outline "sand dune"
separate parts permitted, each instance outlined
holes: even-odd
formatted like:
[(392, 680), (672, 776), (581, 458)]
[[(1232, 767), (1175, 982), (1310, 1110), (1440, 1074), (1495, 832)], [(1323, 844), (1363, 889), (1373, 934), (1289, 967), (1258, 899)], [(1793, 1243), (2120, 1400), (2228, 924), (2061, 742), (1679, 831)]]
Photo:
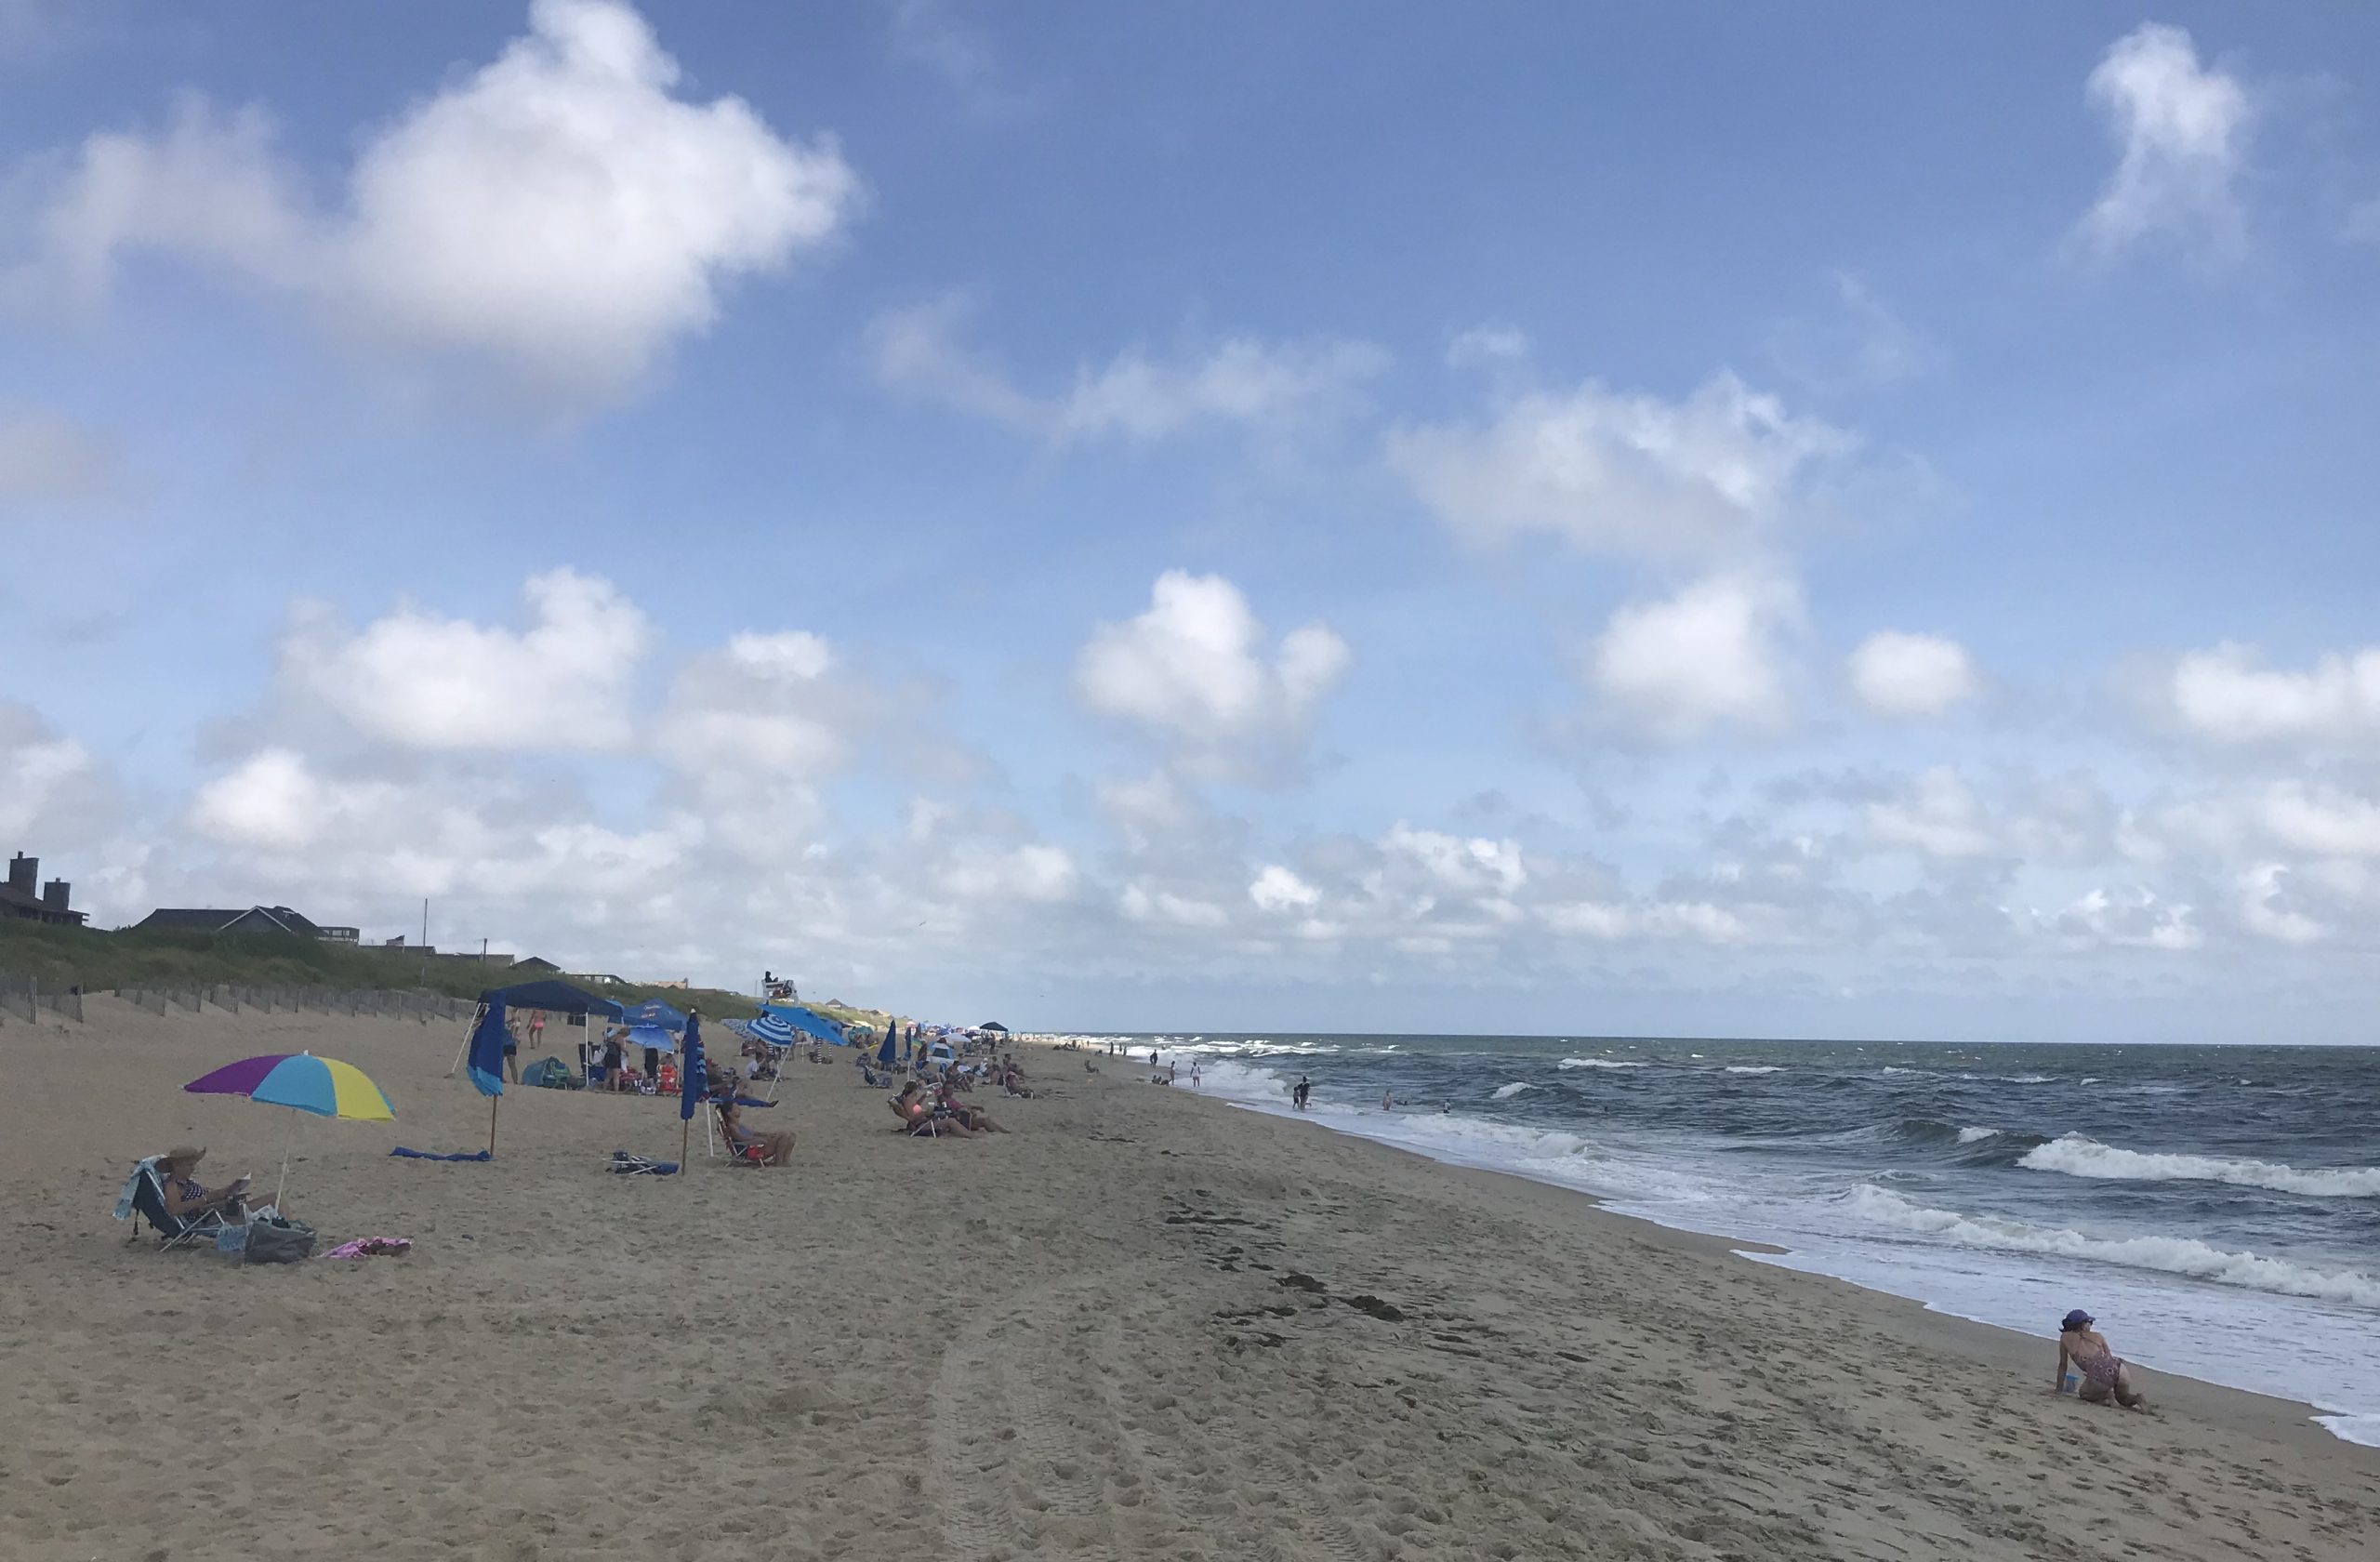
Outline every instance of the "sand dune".
[[(23, 1193), (8, 1214), (0, 1382), (14, 1420), (0, 1455), (0, 1555), (16, 1560), (271, 1557), (1183, 1559), (2368, 1557), (2380, 1460), (2303, 1423), (2304, 1408), (2158, 1378), (2165, 1418), (2126, 1417), (2045, 1395), (2053, 1348), (1726, 1255), (1719, 1246), (1618, 1220), (1561, 1191), (1449, 1169), (1278, 1120), (1025, 1051), (1063, 1098), (990, 1105), (1017, 1132), (966, 1144), (907, 1142), (848, 1067), (797, 1068), (773, 1118), (801, 1135), (793, 1171), (697, 1163), (681, 1179), (615, 1179), (602, 1166), (614, 1147), (674, 1157), (680, 1128), (670, 1104), (523, 1091), (506, 1098), (497, 1161), (448, 1167), (388, 1159), (391, 1145), (465, 1150), (485, 1142), (485, 1105), (444, 1072), (458, 1038), (444, 1026), (291, 1015), (152, 1016), (95, 999), (88, 1026), (0, 1028), (0, 1158)], [(182, 1137), (208, 1144), (210, 1174), (274, 1170), (289, 1114), (179, 1092), (180, 1082), (245, 1052), (302, 1048), (354, 1061), (396, 1102), (396, 1126), (299, 1120), (288, 1201), (333, 1240), (385, 1233), (416, 1239), (410, 1258), (260, 1269), (126, 1241), (107, 1212), (128, 1161)]]

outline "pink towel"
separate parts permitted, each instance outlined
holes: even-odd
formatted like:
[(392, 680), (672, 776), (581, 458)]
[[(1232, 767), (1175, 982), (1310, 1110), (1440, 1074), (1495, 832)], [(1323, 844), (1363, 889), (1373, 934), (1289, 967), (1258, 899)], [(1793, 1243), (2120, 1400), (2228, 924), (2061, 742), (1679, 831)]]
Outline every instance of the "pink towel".
[(412, 1244), (409, 1238), (399, 1237), (377, 1237), (350, 1241), (327, 1252), (324, 1257), (332, 1259), (354, 1259), (371, 1256), (402, 1256), (409, 1251)]

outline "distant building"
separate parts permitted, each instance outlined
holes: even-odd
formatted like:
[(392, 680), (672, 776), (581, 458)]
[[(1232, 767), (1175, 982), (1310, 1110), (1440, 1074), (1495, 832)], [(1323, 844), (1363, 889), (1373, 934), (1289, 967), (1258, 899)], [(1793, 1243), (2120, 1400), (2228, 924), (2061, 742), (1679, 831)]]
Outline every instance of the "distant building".
[(517, 973), (535, 975), (560, 974), (562, 970), (557, 963), (539, 957), (525, 957), (514, 962), (510, 969)]
[(355, 927), (332, 926), (324, 925), (318, 928), (318, 934), (324, 941), (351, 945), (360, 944), (360, 930)]
[(351, 928), (325, 929), (285, 906), (254, 906), (244, 910), (205, 908), (158, 908), (127, 931), (137, 932), (199, 932), (219, 933), (276, 933), (324, 941), (356, 942), (357, 931)]
[(628, 985), (625, 979), (615, 974), (599, 973), (570, 973), (569, 980), (575, 982), (598, 986), (619, 986)]
[(38, 872), (38, 859), (20, 853), (11, 857), (6, 884), (0, 886), (0, 917), (27, 920), (53, 925), (83, 926), (87, 914), (70, 909), (71, 883), (55, 879), (35, 893)]

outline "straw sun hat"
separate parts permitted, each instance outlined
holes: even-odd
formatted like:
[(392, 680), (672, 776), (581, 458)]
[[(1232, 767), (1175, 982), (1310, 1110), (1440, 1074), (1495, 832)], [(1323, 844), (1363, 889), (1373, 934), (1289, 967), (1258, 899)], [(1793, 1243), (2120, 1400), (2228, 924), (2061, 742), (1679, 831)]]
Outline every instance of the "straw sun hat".
[(187, 1172), (193, 1168), (206, 1154), (205, 1147), (179, 1144), (168, 1150), (160, 1159), (170, 1163), (178, 1171)]

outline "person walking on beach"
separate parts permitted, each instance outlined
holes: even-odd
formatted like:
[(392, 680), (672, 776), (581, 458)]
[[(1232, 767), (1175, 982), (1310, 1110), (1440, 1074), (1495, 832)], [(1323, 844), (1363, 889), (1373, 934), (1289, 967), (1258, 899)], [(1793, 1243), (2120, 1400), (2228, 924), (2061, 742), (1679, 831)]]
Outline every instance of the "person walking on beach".
[(1201, 1072), (1199, 1060), (1194, 1057), (1190, 1070), (1190, 1081), (1195, 1092), (1200, 1087)]
[(2111, 1400), (2127, 1410), (2149, 1410), (2146, 1398), (2133, 1384), (2128, 1364), (2115, 1355), (2108, 1342), (2092, 1328), (2096, 1320), (2082, 1309), (2071, 1310), (2061, 1322), (2055, 1392), (2065, 1393), (2069, 1361), (2082, 1373), (2078, 1396), (2085, 1403), (2103, 1404)]
[(546, 1026), (547, 1017), (543, 1009), (532, 1011), (529, 1025), (530, 1040), (532, 1050), (542, 1050), (542, 1035)]

